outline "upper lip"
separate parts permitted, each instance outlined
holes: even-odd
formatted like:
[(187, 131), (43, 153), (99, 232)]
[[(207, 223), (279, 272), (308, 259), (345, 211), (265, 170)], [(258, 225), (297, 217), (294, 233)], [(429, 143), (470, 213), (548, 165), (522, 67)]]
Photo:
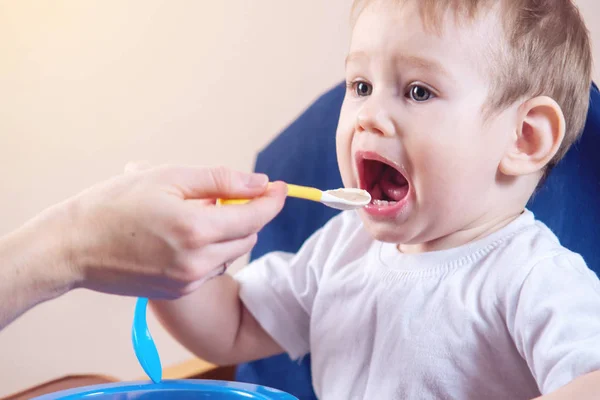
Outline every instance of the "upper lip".
[(369, 190), (366, 186), (365, 177), (365, 167), (364, 160), (371, 160), (378, 161), (382, 163), (386, 164), (400, 172), (406, 180), (407, 176), (403, 167), (399, 164), (393, 161), (386, 158), (378, 153), (371, 151), (359, 151), (355, 153), (355, 162), (357, 167), (359, 188), (365, 190)]

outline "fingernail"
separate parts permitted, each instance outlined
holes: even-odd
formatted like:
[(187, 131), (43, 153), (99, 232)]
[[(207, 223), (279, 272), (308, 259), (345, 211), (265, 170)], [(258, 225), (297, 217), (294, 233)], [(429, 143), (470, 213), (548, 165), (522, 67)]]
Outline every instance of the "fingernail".
[(266, 186), (268, 182), (268, 178), (266, 175), (262, 174), (252, 174), (250, 175), (249, 175), (246, 181), (246, 186), (249, 188), (258, 188)]

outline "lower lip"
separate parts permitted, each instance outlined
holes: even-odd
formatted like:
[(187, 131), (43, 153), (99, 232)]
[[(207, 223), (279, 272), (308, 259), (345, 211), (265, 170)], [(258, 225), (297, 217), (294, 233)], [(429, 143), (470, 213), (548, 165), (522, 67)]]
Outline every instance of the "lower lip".
[(379, 205), (372, 203), (370, 203), (362, 209), (369, 215), (375, 217), (386, 218), (395, 217), (402, 213), (406, 208), (411, 191), (409, 186), (409, 190), (402, 200), (399, 201), (392, 205)]

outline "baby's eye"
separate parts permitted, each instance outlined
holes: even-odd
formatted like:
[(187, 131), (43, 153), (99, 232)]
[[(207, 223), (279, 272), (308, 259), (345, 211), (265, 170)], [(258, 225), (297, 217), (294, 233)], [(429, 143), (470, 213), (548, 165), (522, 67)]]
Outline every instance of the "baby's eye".
[(359, 96), (368, 96), (372, 94), (372, 85), (369, 84), (365, 82), (357, 82), (356, 87), (356, 94)]
[(411, 99), (417, 102), (424, 102), (434, 97), (430, 90), (422, 86), (418, 85), (414, 84), (416, 85), (412, 85), (409, 87), (409, 91), (407, 94), (410, 98)]
[(372, 94), (373, 89), (372, 85), (366, 82), (362, 81), (356, 81), (348, 85), (354, 92), (354, 94), (360, 97), (363, 97), (368, 96)]

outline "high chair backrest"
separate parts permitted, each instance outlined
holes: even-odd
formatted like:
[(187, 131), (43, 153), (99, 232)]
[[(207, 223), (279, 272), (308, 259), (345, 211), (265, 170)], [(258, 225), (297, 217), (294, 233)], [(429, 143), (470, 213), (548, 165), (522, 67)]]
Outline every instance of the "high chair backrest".
[(600, 93), (597, 86), (593, 85), (590, 94), (590, 106), (584, 131), (580, 139), (570, 149), (565, 157), (550, 174), (544, 185), (528, 204), (528, 208), (556, 234), (564, 246), (582, 255), (590, 268), (600, 276)]

